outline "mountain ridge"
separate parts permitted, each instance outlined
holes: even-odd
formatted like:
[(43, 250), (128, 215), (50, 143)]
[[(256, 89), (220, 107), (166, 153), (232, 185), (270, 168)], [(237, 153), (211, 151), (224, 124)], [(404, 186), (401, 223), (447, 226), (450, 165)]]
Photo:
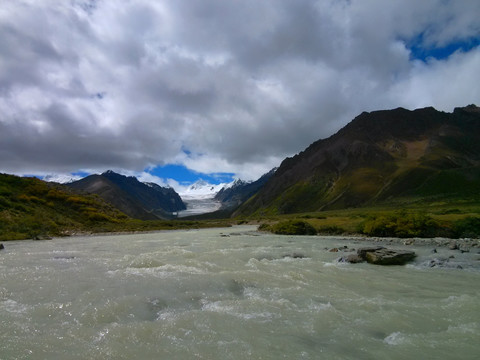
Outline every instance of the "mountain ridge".
[(102, 228), (103, 224), (120, 224), (127, 221), (128, 217), (108, 202), (97, 196), (89, 194), (79, 194), (69, 187), (59, 184), (46, 182), (34, 177), (22, 177), (0, 173), (0, 240), (10, 240), (31, 238), (36, 239), (67, 235), (81, 231), (89, 231), (93, 229)]
[(112, 204), (127, 215), (137, 219), (146, 220), (154, 220), (171, 218), (173, 213), (185, 209), (186, 207), (179, 195), (171, 188), (165, 188), (153, 183), (143, 183), (133, 176), (125, 176), (109, 170), (99, 175), (97, 174), (86, 176), (88, 177), (66, 184), (68, 187), (88, 193), (93, 193), (98, 195), (108, 202)]
[[(332, 136), (318, 140), (298, 154), (283, 161), (274, 175), (256, 195), (240, 207), (234, 215), (245, 215), (259, 213), (288, 213), (357, 207), (410, 196), (416, 197), (441, 195), (443, 190), (453, 196), (454, 184), (450, 181), (440, 190), (442, 181), (449, 177), (456, 177), (465, 187), (462, 196), (473, 195), (476, 189), (480, 190), (478, 169), (480, 164), (480, 110), (474, 104), (463, 108), (457, 108), (451, 113), (440, 112), (431, 107), (411, 111), (401, 108), (362, 113)], [(437, 188), (427, 188), (436, 184)]]
[(237, 179), (232, 183), (227, 186), (223, 187), (220, 191), (216, 193), (214, 199), (221, 202), (223, 209), (230, 208), (235, 208), (239, 206), (244, 202), (254, 195), (259, 191), (275, 172), (278, 168), (274, 168), (263, 175), (258, 179), (254, 181), (246, 181)]

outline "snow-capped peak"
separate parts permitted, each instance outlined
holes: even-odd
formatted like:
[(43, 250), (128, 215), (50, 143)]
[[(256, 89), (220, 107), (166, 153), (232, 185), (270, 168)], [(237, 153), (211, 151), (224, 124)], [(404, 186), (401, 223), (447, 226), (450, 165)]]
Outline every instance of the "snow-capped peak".
[(202, 179), (200, 179), (191, 185), (186, 189), (178, 193), (183, 199), (187, 198), (188, 199), (202, 199), (213, 198), (219, 190), (220, 191), (227, 183), (215, 184), (211, 184)]
[(64, 184), (70, 183), (81, 179), (82, 177), (74, 175), (68, 174), (51, 174), (43, 177), (43, 180), (47, 182), (52, 182)]

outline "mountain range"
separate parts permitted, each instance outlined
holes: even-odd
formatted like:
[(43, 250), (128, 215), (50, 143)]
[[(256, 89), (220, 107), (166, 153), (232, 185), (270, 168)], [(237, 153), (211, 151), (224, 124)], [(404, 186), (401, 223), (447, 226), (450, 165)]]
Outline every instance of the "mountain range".
[[(203, 182), (195, 183), (180, 196), (174, 189), (162, 187), (153, 183), (143, 183), (131, 176), (126, 176), (109, 171), (64, 184), (50, 183), (33, 178), (23, 178), (0, 173), (0, 234), (6, 239), (32, 237), (41, 234), (63, 234), (74, 228), (85, 231), (94, 227), (100, 229), (105, 223), (125, 225), (131, 218), (145, 220), (171, 219), (187, 207), (182, 198), (189, 204), (189, 211), (182, 216), (195, 215), (195, 219), (214, 219), (230, 217), (256, 217), (267, 215), (288, 214), (350, 208), (380, 207), (400, 208), (427, 204), (480, 203), (480, 107), (469, 105), (449, 113), (438, 111), (430, 107), (411, 111), (401, 108), (362, 113), (329, 138), (318, 140), (298, 154), (283, 161), (280, 166), (253, 182), (237, 180), (229, 184), (213, 185)], [(198, 213), (217, 210), (199, 217)]]
[(86, 193), (92, 194), (96, 194), (130, 217), (143, 220), (154, 220), (172, 218), (172, 213), (187, 209), (179, 195), (171, 188), (162, 187), (154, 183), (144, 183), (132, 176), (125, 176), (109, 170), (99, 175), (91, 175), (77, 181), (66, 184), (69, 188)]
[(278, 169), (260, 190), (237, 210), (235, 215), (270, 214), (292, 213), (386, 204), (420, 202), (450, 199), (480, 199), (480, 108), (474, 105), (461, 108), (457, 108), (451, 113), (440, 112), (431, 107), (411, 111), (401, 108), (389, 110), (362, 113), (346, 126), (329, 138), (316, 141), (302, 152), (283, 161)]
[(233, 182), (233, 183), (223, 187), (216, 193), (214, 199), (222, 204), (222, 209), (231, 208), (236, 208), (258, 192), (274, 174), (277, 169), (278, 168), (274, 168), (267, 173), (261, 176), (258, 180), (249, 182), (238, 179)]

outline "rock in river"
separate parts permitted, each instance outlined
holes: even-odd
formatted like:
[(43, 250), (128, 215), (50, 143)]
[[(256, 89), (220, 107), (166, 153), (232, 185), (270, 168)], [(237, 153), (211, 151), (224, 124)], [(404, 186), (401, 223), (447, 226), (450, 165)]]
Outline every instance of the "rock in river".
[(415, 252), (407, 250), (396, 250), (384, 249), (380, 249), (372, 252), (366, 252), (366, 260), (368, 263), (380, 265), (403, 265), (407, 263), (415, 258)]
[(351, 263), (357, 263), (364, 262), (365, 260), (357, 254), (350, 254), (344, 258), (342, 258), (343, 261)]
[(4, 246), (1, 242), (0, 244), (0, 250), (3, 250), (4, 248)]
[(340, 261), (352, 263), (357, 263), (365, 261), (372, 264), (381, 265), (403, 265), (414, 259), (416, 255), (415, 252), (407, 250), (396, 250), (388, 249), (384, 247), (380, 246), (369, 247), (361, 248), (357, 250), (357, 255), (349, 255), (346, 257), (342, 257)]

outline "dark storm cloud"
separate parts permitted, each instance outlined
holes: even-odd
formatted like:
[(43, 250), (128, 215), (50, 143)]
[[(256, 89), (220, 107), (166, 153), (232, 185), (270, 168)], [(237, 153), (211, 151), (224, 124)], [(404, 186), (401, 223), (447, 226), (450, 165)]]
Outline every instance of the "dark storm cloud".
[(451, 1), (432, 0), (384, 1), (243, 0), (163, 1), (130, 0), (126, 1), (23, 1), (5, 2), (0, 8), (0, 171), (22, 173), (69, 172), (84, 169), (122, 168), (137, 171), (162, 163), (182, 163), (200, 172), (232, 172), (243, 177), (256, 177), (318, 139), (330, 135), (362, 111), (402, 106), (412, 108), (431, 105), (444, 110), (478, 101), (480, 94), (479, 68), (480, 52), (477, 47), (467, 52), (458, 51), (444, 60), (416, 61), (409, 50), (410, 43), (429, 48), (480, 37), (479, 6), (477, 0)]

